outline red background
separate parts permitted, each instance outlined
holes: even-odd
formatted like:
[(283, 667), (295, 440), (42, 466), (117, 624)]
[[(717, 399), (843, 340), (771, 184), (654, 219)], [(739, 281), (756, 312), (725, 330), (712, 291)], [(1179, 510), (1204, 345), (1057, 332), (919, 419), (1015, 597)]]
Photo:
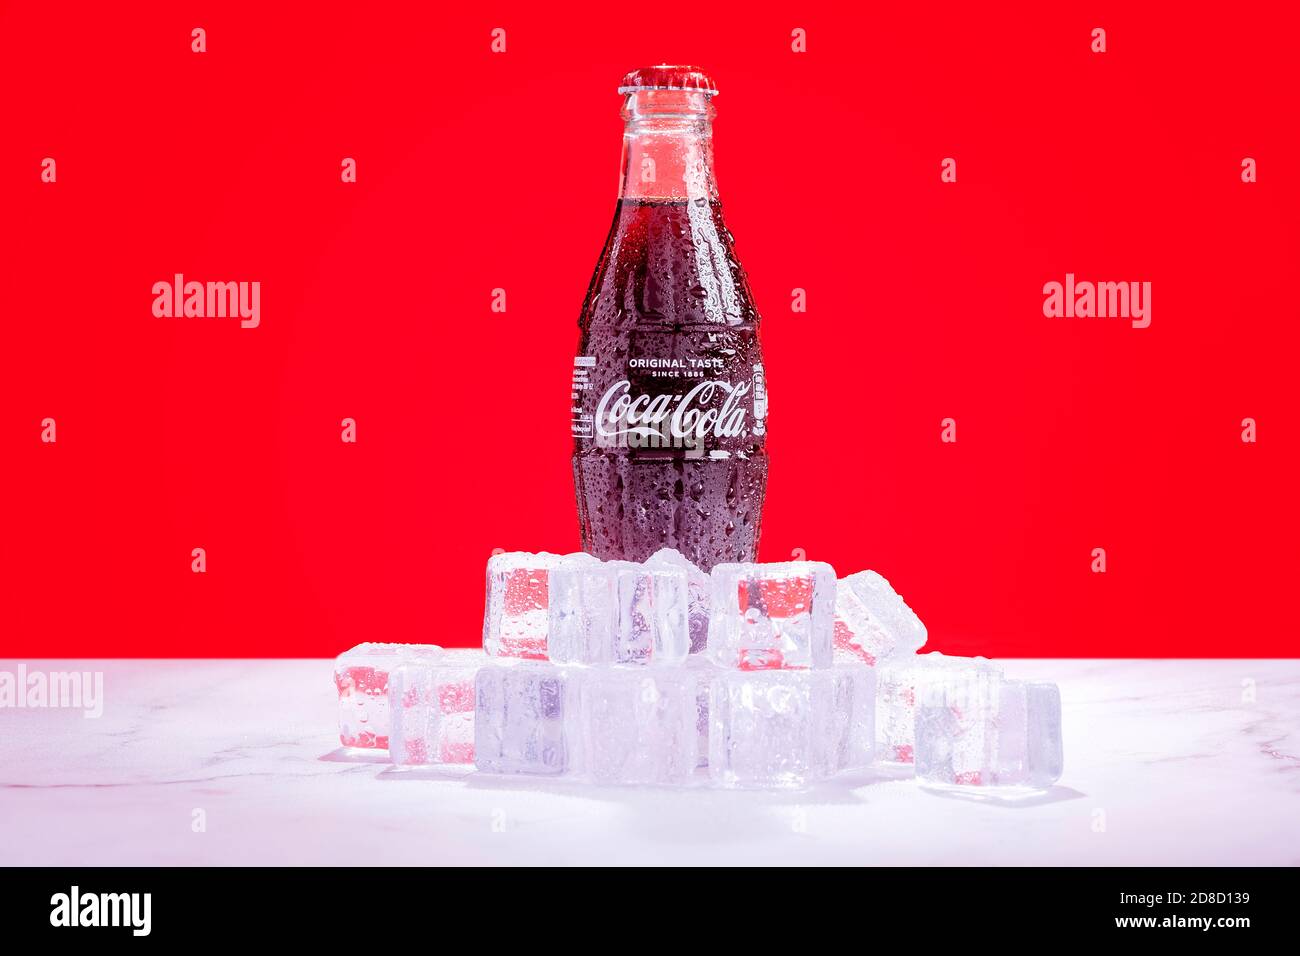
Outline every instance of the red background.
[[(613, 210), (621, 128), (615, 86), (627, 68), (663, 60), (699, 62), (718, 80), (717, 165), (722, 196), (761, 310), (771, 398), (771, 474), (761, 557), (785, 560), (796, 547), (847, 572), (870, 566), (888, 576), (928, 623), (935, 649), (994, 655), (1280, 656), (1296, 653), (1296, 413), (1298, 235), (1295, 19), (1266, 7), (1204, 15), (1096, 5), (853, 11), (710, 2), (676, 9), (604, 3), (577, 17), (532, 4), (331, 7), (164, 3), (130, 10), (17, 2), (0, 9), (0, 303), (0, 450), (6, 487), (0, 541), (0, 655), (329, 655), (363, 639), (475, 644), (481, 624), (483, 565), (491, 550), (576, 549), (567, 395), (578, 311)], [(1070, 271), (1087, 280), (1152, 281), (1152, 325), (1044, 318), (1042, 285)], [(151, 285), (172, 277), (262, 282), (262, 323), (153, 318)], [(358, 444), (340, 442), (341, 418), (358, 420)], [(1107, 29), (1108, 53), (1090, 53), (1090, 29)], [(940, 419), (957, 419), (958, 442), (940, 443)], [(358, 183), (340, 182), (342, 157), (358, 160)], [(507, 54), (490, 53), (490, 30), (507, 29)], [(190, 52), (192, 27), (207, 29), (208, 53)], [(792, 28), (808, 30), (808, 53), (790, 52)], [(507, 289), (508, 313), (489, 311), (492, 288)], [(193, 547), (207, 548), (208, 573), (190, 572)], [(1259, 183), (1240, 181), (1244, 156), (1258, 160)], [(1258, 420), (1259, 443), (1241, 442), (1242, 418)], [(39, 181), (44, 156), (57, 159), (58, 183)], [(57, 419), (57, 444), (39, 441), (43, 417)], [(957, 159), (958, 183), (940, 182), (942, 158)], [(808, 313), (791, 313), (792, 288), (807, 289)], [(1107, 549), (1108, 572), (1091, 572), (1092, 548)]]

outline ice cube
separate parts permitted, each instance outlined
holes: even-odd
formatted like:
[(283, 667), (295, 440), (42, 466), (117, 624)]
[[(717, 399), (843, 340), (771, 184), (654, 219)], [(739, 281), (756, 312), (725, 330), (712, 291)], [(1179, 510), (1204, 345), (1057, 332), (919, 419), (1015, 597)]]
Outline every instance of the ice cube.
[(699, 679), (695, 668), (657, 665), (640, 667), (620, 666), (592, 668), (582, 674), (580, 692), (585, 771), (594, 782), (605, 784), (685, 784), (693, 778), (699, 757), (699, 732), (697, 724)]
[(835, 684), (835, 707), (840, 719), (847, 723), (847, 732), (839, 758), (837, 770), (864, 770), (873, 763), (875, 752), (876, 676), (873, 670), (859, 662), (833, 666), (832, 673), (837, 674)]
[(935, 652), (922, 655), (906, 655), (892, 659), (875, 668), (877, 680), (876, 697), (876, 759), (884, 763), (910, 765), (914, 763), (916, 705), (919, 693), (933, 680), (950, 679), (968, 672), (991, 674), (1000, 679), (1001, 669), (984, 658), (951, 657)]
[(548, 553), (507, 552), (493, 555), (487, 563), (487, 580), (483, 638), (483, 649), (491, 656), (546, 660), (549, 623), (549, 574), (556, 568), (595, 563), (595, 559), (585, 554), (556, 555)]
[(990, 674), (970, 673), (932, 682), (921, 694), (916, 713), (916, 774), (923, 783), (938, 786), (1046, 789), (1059, 778), (1062, 768), (1059, 691), (1054, 684), (1007, 681)]
[(450, 654), (439, 660), (403, 664), (391, 670), (389, 678), (389, 706), (391, 717), (389, 752), (393, 763), (400, 766), (448, 764), (473, 764), (474, 757), (475, 676), (487, 659), (480, 651), (475, 660)]
[(847, 665), (815, 670), (772, 670), (746, 673), (732, 669), (716, 671), (711, 680), (710, 710), (709, 775), (714, 784), (726, 787), (763, 788), (800, 788), (842, 770), (864, 767), (871, 762), (872, 682), (869, 672), (860, 665)]
[(697, 767), (706, 767), (708, 763), (710, 716), (710, 688), (712, 677), (720, 670), (709, 658), (706, 654), (692, 654), (687, 659), (684, 666), (696, 674), (696, 725), (698, 740), (698, 752)]
[(476, 676), (476, 701), (474, 719), (475, 766), (482, 772), (557, 775), (578, 770), (581, 765), (581, 747), (577, 674), (574, 670), (547, 663), (492, 662), (480, 668)]
[(832, 636), (836, 581), (832, 566), (819, 562), (800, 561), (768, 564), (722, 564), (713, 568), (708, 652), (718, 666), (747, 670), (821, 668), (832, 664)]
[(676, 550), (665, 548), (653, 554), (645, 563), (647, 567), (677, 567), (686, 571), (688, 578), (688, 616), (691, 654), (700, 654), (706, 649), (711, 595), (711, 578)]
[(836, 614), (834, 626), (834, 643), (835, 657), (837, 661), (860, 660), (873, 666), (892, 657), (914, 654), (925, 644), (927, 633), (924, 624), (884, 578), (876, 572), (867, 570), (839, 579), (836, 590)]
[(550, 615), (548, 653), (552, 663), (605, 664), (612, 663), (669, 664), (683, 661), (689, 652), (688, 609), (688, 571), (684, 568), (663, 562), (640, 564), (622, 561), (600, 562), (563, 564), (550, 571)]
[(617, 625), (618, 601), (618, 579), (610, 565), (603, 561), (569, 563), (552, 569), (549, 573), (550, 586), (547, 655), (553, 663), (589, 663), (608, 659), (611, 654)]
[(435, 645), (380, 643), (368, 643), (358, 645), (336, 657), (334, 673), (339, 705), (340, 740), (345, 747), (364, 749), (388, 749), (390, 721), (388, 699), (389, 672), (405, 660), (432, 661), (444, 656), (443, 649)]
[(1026, 757), (1023, 775), (1025, 785), (1035, 788), (1045, 789), (1060, 779), (1063, 771), (1063, 747), (1060, 691), (1056, 684), (1045, 682), (1028, 682), (1024, 684), (1026, 696), (1026, 728), (1027, 732)]

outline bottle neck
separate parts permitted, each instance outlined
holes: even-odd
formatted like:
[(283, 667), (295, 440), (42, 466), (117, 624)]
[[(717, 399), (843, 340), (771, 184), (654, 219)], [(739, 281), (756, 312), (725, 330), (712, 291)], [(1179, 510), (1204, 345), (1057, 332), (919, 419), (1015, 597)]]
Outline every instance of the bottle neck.
[(711, 125), (713, 114), (710, 94), (673, 90), (640, 90), (628, 94), (622, 112), (625, 121), (620, 199), (650, 201), (716, 200), (717, 191), (713, 168)]

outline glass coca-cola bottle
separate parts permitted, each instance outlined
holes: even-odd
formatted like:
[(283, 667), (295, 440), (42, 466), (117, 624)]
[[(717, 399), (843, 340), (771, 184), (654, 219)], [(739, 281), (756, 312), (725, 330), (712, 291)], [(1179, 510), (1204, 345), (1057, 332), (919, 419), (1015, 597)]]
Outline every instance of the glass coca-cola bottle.
[(601, 559), (643, 560), (660, 548), (673, 547), (707, 572), (717, 563), (755, 560), (766, 485), (766, 384), (758, 335), (759, 316), (724, 222), (714, 177), (711, 121), (716, 88), (707, 74), (690, 67), (660, 66), (629, 72), (620, 87), (625, 124), (620, 194), (612, 225), (583, 306), (579, 347), (573, 370), (573, 463), (583, 548)]

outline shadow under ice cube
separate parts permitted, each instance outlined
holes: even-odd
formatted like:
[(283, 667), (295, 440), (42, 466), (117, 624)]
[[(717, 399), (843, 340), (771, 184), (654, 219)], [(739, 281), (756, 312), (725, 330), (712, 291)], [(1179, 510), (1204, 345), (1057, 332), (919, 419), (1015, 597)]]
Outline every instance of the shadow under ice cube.
[(474, 718), (475, 765), (482, 772), (558, 775), (579, 769), (581, 746), (578, 717), (578, 689), (575, 672), (550, 664), (521, 662), (488, 664), (480, 668), (476, 676), (476, 702)]

